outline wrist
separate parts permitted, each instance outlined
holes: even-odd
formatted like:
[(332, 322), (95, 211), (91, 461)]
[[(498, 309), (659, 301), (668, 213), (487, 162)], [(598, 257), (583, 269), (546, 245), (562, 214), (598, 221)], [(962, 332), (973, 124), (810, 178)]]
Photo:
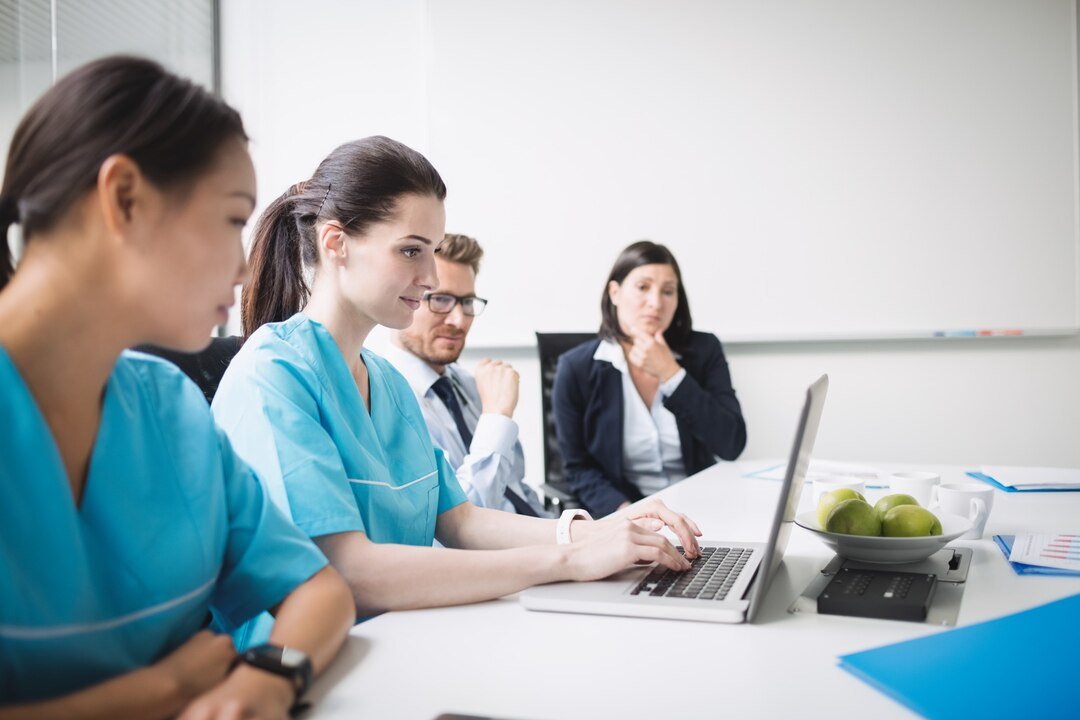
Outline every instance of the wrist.
[(485, 403), (481, 402), (481, 414), (494, 414), (504, 416), (508, 418), (512, 418), (515, 406), (504, 403), (490, 402)]
[(247, 664), (240, 664), (233, 670), (227, 681), (233, 681), (239, 684), (253, 689), (255, 697), (264, 697), (278, 706), (288, 711), (298, 699), (294, 685), (290, 679)]
[(577, 558), (580, 547), (570, 544), (568, 545), (556, 545), (551, 547), (555, 554), (554, 572), (551, 577), (546, 579), (545, 582), (557, 582), (577, 579), (579, 575)]
[(582, 509), (568, 509), (563, 512), (557, 522), (556, 529), (556, 543), (560, 545), (566, 545), (573, 542), (572, 525), (575, 521), (583, 519), (591, 521), (592, 517), (588, 512)]
[(297, 648), (267, 643), (246, 649), (234, 660), (234, 674), (243, 670), (250, 671), (242, 673), (240, 677), (258, 678), (260, 686), (273, 687), (275, 683), (283, 683), (288, 691), (284, 697), (288, 702), (287, 708), (295, 706), (303, 696), (309, 686), (313, 676), (313, 667), (309, 656)]
[(549, 566), (545, 566), (547, 574), (541, 576), (536, 584), (557, 583), (573, 579), (573, 554), (576, 548), (571, 545), (546, 545), (543, 550), (552, 554), (552, 560)]
[(681, 370), (681, 366), (673, 360), (671, 364), (662, 369), (660, 376), (661, 383), (665, 383), (671, 380)]
[(573, 522), (571, 530), (571, 544), (581, 542), (587, 540), (592, 537), (596, 529), (598, 521), (591, 519), (578, 519)]
[(169, 672), (157, 664), (135, 671), (139, 678), (138, 686), (145, 689), (149, 697), (147, 705), (154, 707), (161, 707), (163, 716), (172, 716), (178, 714), (197, 694), (189, 688), (185, 688), (184, 683), (173, 673)]

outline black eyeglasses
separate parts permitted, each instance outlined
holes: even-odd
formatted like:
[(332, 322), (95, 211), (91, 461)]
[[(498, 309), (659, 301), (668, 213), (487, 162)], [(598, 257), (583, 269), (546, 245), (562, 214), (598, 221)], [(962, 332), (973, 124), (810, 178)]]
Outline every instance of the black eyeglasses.
[(466, 316), (474, 317), (482, 314), (487, 304), (487, 300), (473, 296), (462, 297), (450, 294), (440, 293), (433, 294), (427, 291), (423, 297), (431, 311), (438, 314), (448, 314), (460, 303)]

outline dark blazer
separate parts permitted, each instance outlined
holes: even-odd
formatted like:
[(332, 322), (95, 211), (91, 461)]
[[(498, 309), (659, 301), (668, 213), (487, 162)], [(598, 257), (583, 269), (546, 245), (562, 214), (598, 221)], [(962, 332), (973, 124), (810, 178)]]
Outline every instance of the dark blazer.
[[(552, 403), (558, 441), (565, 465), (566, 478), (583, 505), (596, 516), (608, 515), (624, 502), (641, 499), (641, 491), (623, 478), (623, 421), (624, 403), (621, 373), (611, 363), (592, 359), (601, 340), (593, 339), (570, 350), (559, 358), (552, 393)], [(689, 475), (715, 464), (717, 457), (729, 461), (737, 458), (746, 445), (746, 428), (720, 341), (713, 334), (694, 332), (678, 363), (688, 372), (672, 395), (664, 399), (664, 406), (675, 415), (679, 432), (685, 469)]]

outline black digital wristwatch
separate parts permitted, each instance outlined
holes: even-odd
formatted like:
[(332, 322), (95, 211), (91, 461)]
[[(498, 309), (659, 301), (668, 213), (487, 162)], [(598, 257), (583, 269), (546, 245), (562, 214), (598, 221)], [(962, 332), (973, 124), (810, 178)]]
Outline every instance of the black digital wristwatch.
[(307, 654), (297, 649), (279, 646), (267, 643), (247, 649), (237, 657), (234, 665), (242, 662), (248, 665), (284, 678), (290, 681), (295, 691), (294, 708), (300, 703), (301, 698), (310, 685), (313, 675), (312, 664)]

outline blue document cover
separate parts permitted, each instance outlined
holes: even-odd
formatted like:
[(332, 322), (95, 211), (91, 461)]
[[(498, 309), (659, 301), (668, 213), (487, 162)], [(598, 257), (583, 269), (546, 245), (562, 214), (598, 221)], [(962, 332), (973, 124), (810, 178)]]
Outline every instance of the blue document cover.
[(992, 537), (1001, 550), (1013, 569), (1018, 574), (1048, 575), (1063, 576), (1080, 576), (1080, 571), (1026, 564), (1009, 560), (1015, 535), (996, 535)]
[(920, 714), (932, 719), (978, 718), (982, 720), (1028, 718), (1080, 718), (1080, 694), (1077, 690), (1077, 650), (1080, 646), (1080, 593), (1036, 608), (975, 625), (841, 657), (841, 667)]
[(969, 471), (965, 474), (972, 478), (988, 483), (1001, 490), (1007, 492), (1079, 492), (1080, 488), (1028, 488), (1008, 486), (1003, 484), (993, 477), (980, 472)]

